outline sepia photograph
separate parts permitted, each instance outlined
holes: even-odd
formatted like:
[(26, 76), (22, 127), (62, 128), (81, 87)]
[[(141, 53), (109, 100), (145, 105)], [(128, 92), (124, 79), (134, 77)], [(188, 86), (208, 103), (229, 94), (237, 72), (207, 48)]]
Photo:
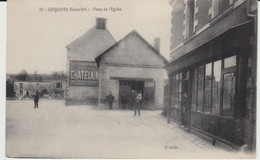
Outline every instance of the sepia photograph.
[(82, 159), (256, 159), (257, 99), (257, 0), (251, 0), (73, 0), (7, 0), (6, 74), (5, 131), (5, 158)]

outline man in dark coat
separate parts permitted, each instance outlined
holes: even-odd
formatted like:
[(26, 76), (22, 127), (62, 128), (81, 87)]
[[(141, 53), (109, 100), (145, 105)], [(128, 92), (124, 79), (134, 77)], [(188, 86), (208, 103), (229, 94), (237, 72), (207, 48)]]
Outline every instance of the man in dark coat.
[(109, 109), (113, 109), (112, 106), (113, 102), (115, 98), (112, 94), (111, 91), (110, 93), (106, 98), (107, 101), (109, 105)]
[(35, 97), (34, 95), (34, 104), (35, 104), (34, 108), (38, 108), (39, 96), (39, 94), (37, 90)]
[(136, 112), (138, 111), (138, 115), (141, 116), (140, 111), (141, 106), (142, 102), (142, 97), (143, 99), (142, 94), (142, 92), (140, 91), (138, 91), (136, 98), (135, 97), (136, 103), (134, 109), (134, 116), (136, 116)]

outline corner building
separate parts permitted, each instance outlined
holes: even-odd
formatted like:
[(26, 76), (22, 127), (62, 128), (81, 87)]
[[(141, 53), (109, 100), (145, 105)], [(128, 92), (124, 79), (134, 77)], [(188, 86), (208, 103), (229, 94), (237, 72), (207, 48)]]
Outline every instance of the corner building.
[(67, 53), (67, 74), (68, 80), (67, 78), (66, 95), (66, 105), (81, 104), (96, 104), (96, 106), (98, 102), (99, 88), (99, 69), (96, 64), (95, 57), (104, 51), (116, 42), (106, 27), (106, 19), (102, 18), (96, 18), (96, 25), (91, 28), (87, 32), (67, 46), (66, 45)]
[(228, 145), (234, 148), (238, 149), (243, 146), (250, 150), (254, 150), (256, 145), (256, 55), (257, 5), (257, 1), (251, 0), (170, 0), (169, 3), (172, 7), (171, 50), (170, 55), (172, 60), (165, 66), (170, 82), (170, 96), (168, 112), (168, 121), (172, 120), (182, 125), (191, 131), (206, 137), (211, 140), (213, 144), (219, 143)]
[(142, 109), (161, 109), (163, 105), (164, 89), (164, 81), (167, 77), (164, 67), (168, 62), (159, 52), (160, 44), (160, 38), (155, 39), (155, 47), (149, 44), (138, 32), (134, 30), (116, 43), (114, 39), (106, 28), (106, 19), (102, 18), (96, 18), (96, 25), (83, 35), (67, 46), (67, 74), (68, 76), (66, 94), (66, 105), (81, 104), (94, 104), (100, 109), (108, 109), (109, 107), (105, 97), (111, 92), (115, 98), (113, 105), (113, 109), (124, 109), (129, 108), (129, 100), (126, 106), (122, 101), (122, 94), (125, 93), (129, 99), (132, 90), (140, 91), (143, 95)]

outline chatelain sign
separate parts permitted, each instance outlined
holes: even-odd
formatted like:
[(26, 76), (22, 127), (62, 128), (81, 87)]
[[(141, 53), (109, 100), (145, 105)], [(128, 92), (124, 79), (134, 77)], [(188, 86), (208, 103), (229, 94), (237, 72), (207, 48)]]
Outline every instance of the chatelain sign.
[(69, 84), (72, 86), (97, 86), (99, 83), (99, 73), (98, 75), (99, 70), (95, 62), (79, 61), (70, 61), (69, 81)]

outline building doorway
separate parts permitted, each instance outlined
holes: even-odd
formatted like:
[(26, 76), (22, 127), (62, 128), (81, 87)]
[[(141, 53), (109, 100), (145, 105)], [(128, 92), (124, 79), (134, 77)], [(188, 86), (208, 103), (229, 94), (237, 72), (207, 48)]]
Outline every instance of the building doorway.
[(119, 80), (119, 108), (122, 109), (132, 109), (132, 106), (130, 106), (131, 96), (131, 90), (133, 90), (137, 92), (140, 91), (143, 95), (144, 89), (144, 81), (125, 80)]
[(131, 105), (131, 101), (132, 103), (134, 99), (131, 91), (132, 90), (134, 90), (136, 92), (141, 92), (142, 94), (142, 109), (152, 108), (155, 107), (155, 82), (152, 80), (136, 80), (132, 79), (130, 80), (119, 80), (119, 98), (118, 96), (119, 102), (119, 108), (122, 109), (133, 109), (133, 105)]

